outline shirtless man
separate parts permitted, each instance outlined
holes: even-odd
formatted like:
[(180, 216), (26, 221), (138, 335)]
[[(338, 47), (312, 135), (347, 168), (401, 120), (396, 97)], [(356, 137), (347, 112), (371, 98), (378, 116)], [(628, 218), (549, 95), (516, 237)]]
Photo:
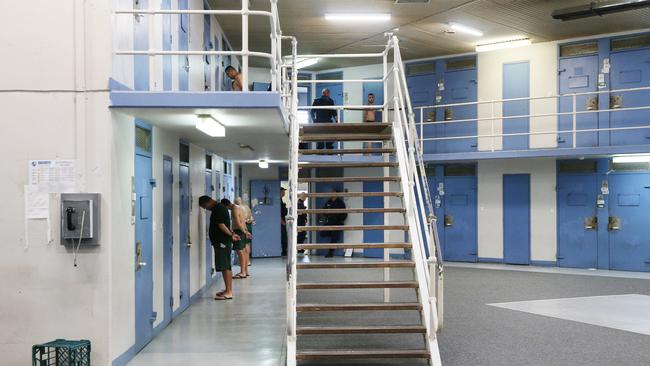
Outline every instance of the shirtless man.
[(236, 241), (233, 241), (233, 248), (236, 252), (239, 258), (240, 268), (240, 273), (233, 276), (233, 279), (243, 279), (249, 277), (248, 268), (248, 254), (246, 250), (246, 241), (252, 237), (249, 231), (247, 230), (242, 209), (225, 198), (220, 202), (231, 211), (233, 232), (239, 236), (240, 240)]
[(242, 76), (234, 67), (230, 66), (228, 66), (225, 71), (226, 75), (232, 80), (233, 80), (232, 85), (232, 91), (241, 91), (243, 90), (242, 83)]
[[(371, 123), (376, 122), (376, 115), (378, 110), (376, 109), (369, 108), (363, 110), (363, 123)], [(375, 96), (372, 92), (367, 95), (367, 105), (375, 105)], [(376, 147), (381, 147), (376, 145), (381, 145), (369, 142), (364, 142), (363, 145), (364, 149)], [(363, 155), (368, 155), (367, 153)]]
[[(240, 207), (241, 207), (248, 232), (252, 235), (254, 220), (250, 207), (243, 202), (241, 197), (237, 197), (235, 200), (235, 204)], [(246, 248), (248, 259), (248, 266), (250, 266), (252, 261), (252, 239), (248, 239), (246, 243)]]

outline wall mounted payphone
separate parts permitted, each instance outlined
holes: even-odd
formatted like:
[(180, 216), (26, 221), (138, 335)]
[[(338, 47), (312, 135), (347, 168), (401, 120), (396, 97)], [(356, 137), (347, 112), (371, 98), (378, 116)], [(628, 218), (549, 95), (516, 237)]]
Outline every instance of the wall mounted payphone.
[(61, 245), (69, 244), (79, 241), (84, 245), (99, 245), (100, 221), (100, 194), (89, 193), (87, 194), (61, 194)]

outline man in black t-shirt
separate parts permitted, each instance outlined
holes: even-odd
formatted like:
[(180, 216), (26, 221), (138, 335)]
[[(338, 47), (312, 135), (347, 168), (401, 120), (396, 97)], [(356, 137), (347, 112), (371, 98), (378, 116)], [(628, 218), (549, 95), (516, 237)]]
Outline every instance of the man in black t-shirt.
[(280, 188), (281, 198), (280, 196), (281, 207), (281, 256), (285, 257), (287, 255), (288, 239), (286, 221), (286, 217), (288, 214), (288, 210), (286, 204), (283, 199), (285, 196), (286, 190), (283, 186)]
[(215, 294), (214, 300), (231, 300), (233, 296), (232, 285), (232, 267), (231, 260), (232, 242), (241, 240), (240, 236), (230, 230), (231, 225), (230, 216), (227, 207), (207, 196), (201, 196), (199, 199), (199, 206), (204, 209), (211, 211), (209, 227), (208, 231), (210, 240), (212, 244), (215, 258), (215, 266), (216, 270), (221, 272), (224, 280), (225, 290)]

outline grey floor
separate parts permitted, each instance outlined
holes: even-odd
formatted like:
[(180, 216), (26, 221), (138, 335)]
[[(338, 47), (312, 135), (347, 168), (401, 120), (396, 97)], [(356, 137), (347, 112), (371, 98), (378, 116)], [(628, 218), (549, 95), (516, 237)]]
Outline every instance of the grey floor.
[[(548, 269), (538, 272), (530, 267), (488, 267), (460, 265), (451, 265), (446, 268), (445, 326), (439, 337), (443, 365), (650, 365), (650, 336), (632, 332), (494, 306), (488, 304), (596, 296), (633, 294), (650, 295), (650, 281), (647, 276), (614, 272), (609, 275), (600, 271), (567, 271)], [(284, 360), (285, 308), (285, 288), (284, 263), (278, 259), (255, 260), (252, 279), (235, 281), (236, 298), (229, 302), (214, 302), (211, 295), (222, 286), (215, 286), (148, 345), (129, 365), (282, 365)], [(351, 347), (421, 347), (423, 343), (420, 336), (400, 335), (396, 336), (322, 336), (302, 337), (299, 348), (331, 348), (343, 342)], [(405, 312), (399, 315), (389, 313), (357, 314), (311, 314), (298, 318), (303, 325), (415, 324), (419, 321), (417, 313)], [(301, 274), (301, 281), (334, 281), (379, 280), (383, 270), (344, 270), (333, 273), (327, 270), (315, 270)], [(312, 293), (306, 291), (300, 294), (298, 302), (321, 302), (324, 298), (330, 302), (350, 302), (351, 297), (344, 290)], [(374, 360), (370, 362), (312, 362), (305, 365), (425, 365), (416, 361)], [(361, 302), (381, 301), (384, 292), (376, 290), (354, 291), (354, 301)], [(412, 301), (415, 295), (406, 290), (393, 292), (394, 301)], [(413, 278), (409, 270), (393, 270), (392, 280)]]

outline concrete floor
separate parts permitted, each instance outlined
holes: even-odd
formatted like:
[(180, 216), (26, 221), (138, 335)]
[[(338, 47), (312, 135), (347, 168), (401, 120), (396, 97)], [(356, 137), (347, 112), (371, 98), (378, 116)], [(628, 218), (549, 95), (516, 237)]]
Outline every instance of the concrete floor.
[[(444, 366), (489, 365), (650, 365), (650, 354), (647, 350), (650, 336), (622, 330), (488, 305), (496, 303), (627, 294), (650, 295), (650, 282), (645, 274), (598, 271), (568, 270), (547, 268), (470, 265), (450, 265), (446, 269), (445, 327), (438, 338)], [(212, 294), (221, 288), (220, 282), (216, 285), (149, 344), (129, 365), (274, 365), (283, 365), (285, 334), (285, 265), (280, 259), (258, 259), (252, 268), (253, 278), (235, 281), (236, 299), (228, 302), (212, 301)], [(368, 320), (383, 323), (418, 323), (417, 314), (383, 314), (354, 315), (334, 314), (336, 321), (352, 324)], [(382, 272), (374, 270), (347, 270), (324, 277), (325, 270), (302, 275), (301, 281), (379, 279)], [(381, 337), (360, 338), (356, 336), (349, 339), (350, 347), (366, 344), (370, 346), (411, 344), (419, 348), (421, 340), (404, 337), (397, 342)], [(331, 347), (342, 340), (328, 336), (302, 341), (302, 346), (309, 349), (315, 344), (324, 348)], [(303, 319), (303, 323), (328, 324), (333, 320), (322, 314), (316, 314)], [(381, 299), (382, 292), (370, 291), (360, 295), (359, 301), (372, 301)], [(346, 362), (337, 365), (396, 365), (396, 361), (381, 361), (350, 363)], [(342, 302), (350, 300), (344, 294), (328, 293), (330, 302)], [(395, 271), (393, 280), (410, 278), (410, 273)], [(312, 295), (302, 293), (300, 301), (313, 301)], [(404, 293), (396, 301), (408, 301), (412, 294)], [(329, 361), (304, 365), (335, 365)], [(420, 365), (415, 361), (408, 361), (399, 365)]]

